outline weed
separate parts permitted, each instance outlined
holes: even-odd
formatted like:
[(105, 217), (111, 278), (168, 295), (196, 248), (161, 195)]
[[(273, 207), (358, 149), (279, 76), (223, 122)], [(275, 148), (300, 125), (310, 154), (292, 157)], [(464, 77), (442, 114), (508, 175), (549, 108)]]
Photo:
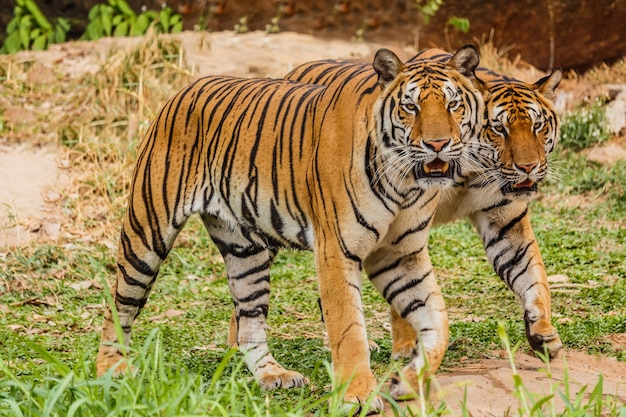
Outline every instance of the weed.
[(247, 16), (244, 16), (240, 18), (239, 23), (235, 24), (234, 27), (234, 32), (237, 34), (247, 33), (249, 30), (247, 24)]
[(603, 106), (605, 101), (601, 99), (597, 99), (589, 105), (584, 105), (575, 111), (565, 115), (562, 119), (560, 131), (559, 148), (576, 151), (587, 148), (595, 144), (605, 142), (610, 138), (610, 134), (607, 123), (605, 110)]
[(24, 50), (44, 50), (48, 48), (49, 44), (65, 42), (67, 33), (70, 28), (69, 20), (62, 18), (57, 19), (54, 25), (46, 18), (39, 8), (34, 0), (16, 0), (14, 10), (14, 17), (8, 24), (6, 28), (7, 36), (0, 50), (0, 53), (5, 53), (10, 54)]

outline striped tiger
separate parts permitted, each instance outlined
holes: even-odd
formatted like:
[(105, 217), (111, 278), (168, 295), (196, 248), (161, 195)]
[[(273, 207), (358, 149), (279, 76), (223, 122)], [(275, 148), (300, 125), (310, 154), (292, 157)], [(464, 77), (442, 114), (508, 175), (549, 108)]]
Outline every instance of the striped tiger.
[[(529, 202), (536, 193), (538, 183), (546, 177), (548, 170), (547, 158), (554, 148), (558, 135), (558, 119), (552, 103), (561, 78), (561, 72), (558, 68), (531, 85), (481, 67), (477, 67), (476, 76), (484, 83), (486, 123), (481, 131), (479, 140), (467, 144), (473, 167), (439, 200), (433, 224), (441, 224), (465, 217), (469, 218), (481, 236), (488, 258), (496, 273), (519, 298), (523, 307), (527, 339), (534, 350), (544, 353), (544, 349), (554, 358), (563, 346), (557, 331), (551, 323), (551, 301), (545, 268), (530, 221)], [(331, 86), (354, 82), (365, 92), (377, 83), (376, 75), (367, 64), (340, 60), (324, 60), (306, 63), (292, 70), (285, 78), (296, 81)], [(414, 327), (392, 306), (391, 311), (392, 335), (392, 357), (397, 359), (414, 355), (417, 337)], [(417, 62), (427, 59), (444, 62), (450, 58), (450, 54), (438, 49), (428, 49), (411, 58), (408, 62)], [(400, 382), (392, 386), (394, 396), (409, 395), (410, 388)], [(384, 274), (393, 275), (396, 271), (383, 269)]]
[[(406, 377), (415, 379), (421, 369), (436, 369), (442, 360), (448, 337), (447, 312), (431, 268), (426, 247), (428, 229), (442, 190), (453, 185), (461, 178), (467, 143), (483, 126), (482, 88), (473, 73), (480, 59), (475, 48), (467, 45), (445, 61), (420, 60), (405, 66), (391, 50), (379, 49), (372, 63), (377, 81), (365, 90), (360, 82), (347, 82), (336, 88), (283, 80), (206, 76), (181, 89), (162, 108), (141, 142), (131, 184), (127, 210), (121, 229), (114, 299), (126, 346), (130, 343), (131, 327), (153, 288), (159, 269), (188, 218), (197, 213), (223, 256), (235, 309), (233, 340), (244, 354), (245, 363), (263, 389), (301, 387), (308, 381), (301, 373), (283, 368), (269, 352), (266, 334), (272, 260), (280, 247), (314, 250), (325, 323), (330, 341), (335, 382), (348, 384), (345, 402), (363, 404), (377, 387), (369, 363), (369, 352), (361, 299), (361, 268), (365, 269), (390, 304), (420, 332), (424, 355), (415, 357)], [(96, 369), (100, 375), (112, 368), (123, 369), (122, 352), (117, 341), (111, 308), (105, 312)], [(371, 411), (382, 410), (382, 399), (374, 397)]]

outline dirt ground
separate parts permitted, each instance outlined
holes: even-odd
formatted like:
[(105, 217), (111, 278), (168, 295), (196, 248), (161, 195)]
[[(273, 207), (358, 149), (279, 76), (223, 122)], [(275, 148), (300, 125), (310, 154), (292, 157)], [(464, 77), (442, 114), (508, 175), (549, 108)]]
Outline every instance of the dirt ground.
[[(0, 134), (0, 255), (10, 247), (38, 241), (59, 239), (63, 232), (63, 225), (70, 221), (64, 215), (59, 198), (71, 183), (63, 149), (52, 146), (41, 147), (28, 144), (6, 145)], [(301, 62), (322, 58), (342, 58), (370, 60), (380, 45), (319, 39), (306, 35), (287, 33), (273, 35), (257, 32), (234, 36), (232, 32), (213, 33), (186, 33), (182, 35), (185, 58), (195, 74), (227, 74), (241, 76), (261, 76), (280, 77)], [(474, 416), (503, 416), (509, 411), (517, 413), (519, 402), (515, 395), (511, 366), (506, 358), (494, 351), (493, 358), (476, 363), (462, 364), (454, 371), (437, 375), (440, 395), (451, 408), (460, 403), (466, 390), (470, 413)], [(574, 395), (585, 386), (587, 399), (598, 380), (599, 373), (604, 376), (604, 393), (626, 404), (626, 364), (608, 358), (594, 357), (578, 352), (566, 351), (551, 364), (551, 377), (544, 371), (545, 365), (536, 358), (521, 352), (517, 354), (515, 364), (524, 384), (531, 393), (547, 395), (551, 389), (563, 391), (565, 378), (563, 360), (567, 362), (570, 392)], [(20, 58), (37, 60), (44, 68), (53, 69), (70, 77), (85, 71), (93, 71), (105, 62), (107, 53), (115, 44), (129, 46), (139, 40), (104, 39), (97, 42), (55, 45), (51, 50), (37, 53), (23, 53)], [(557, 100), (563, 109), (577, 94), (571, 87), (565, 88)], [(402, 58), (409, 58), (415, 51), (396, 45), (384, 45), (391, 48)], [(524, 73), (514, 75), (534, 82), (540, 74), (531, 68)], [(615, 335), (615, 342), (620, 349), (626, 348), (626, 335)], [(417, 407), (417, 403), (409, 402), (407, 407)], [(624, 152), (624, 141), (619, 146)], [(19, 113), (9, 117), (21, 117)]]

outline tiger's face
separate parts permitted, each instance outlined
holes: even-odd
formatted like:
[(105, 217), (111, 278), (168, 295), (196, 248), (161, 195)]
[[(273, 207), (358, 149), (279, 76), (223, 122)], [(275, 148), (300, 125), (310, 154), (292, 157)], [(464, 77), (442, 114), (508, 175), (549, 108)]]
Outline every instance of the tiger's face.
[(557, 70), (533, 84), (509, 81), (495, 81), (487, 84), (487, 94), (485, 99), (487, 123), (481, 133), (481, 142), (484, 148), (475, 155), (474, 161), (485, 171), (476, 177), (473, 182), (499, 189), (502, 193), (523, 196), (530, 196), (537, 191), (537, 184), (548, 175), (548, 156), (554, 148), (558, 135), (558, 120), (551, 101), (555, 95), (555, 90), (561, 80), (561, 71)]
[(460, 171), (461, 161), (465, 156), (464, 146), (472, 139), (476, 140), (482, 127), (483, 115), (482, 83), (475, 78), (474, 72), (479, 60), (477, 51), (472, 46), (459, 49), (446, 63), (429, 60), (420, 60), (405, 66), (394, 55), (381, 57), (377, 54), (374, 63), (383, 91), (375, 106), (375, 114), (377, 133), (382, 139), (382, 152), (386, 159), (387, 170), (396, 170), (396, 175), (405, 178), (410, 174), (422, 185), (452, 186)]

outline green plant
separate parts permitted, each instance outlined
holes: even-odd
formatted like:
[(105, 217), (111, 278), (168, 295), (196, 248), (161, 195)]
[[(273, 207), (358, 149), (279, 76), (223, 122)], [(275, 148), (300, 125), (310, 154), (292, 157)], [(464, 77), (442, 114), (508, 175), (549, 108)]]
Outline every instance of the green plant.
[(278, 33), (281, 31), (281, 30), (278, 23), (279, 23), (280, 19), (281, 19), (282, 13), (281, 9), (279, 8), (276, 14), (271, 20), (269, 24), (266, 24), (265, 28), (265, 32), (269, 34)]
[(448, 19), (444, 28), (444, 34), (448, 50), (452, 50), (452, 46), (450, 40), (449, 32), (449, 28), (452, 27), (466, 34), (469, 31), (470, 25), (469, 19), (453, 16)]
[(238, 23), (234, 25), (234, 32), (237, 34), (247, 33), (249, 30), (247, 24), (247, 16), (244, 16), (239, 19), (239, 23)]
[(159, 33), (178, 33), (182, 31), (182, 15), (174, 13), (170, 7), (163, 8), (159, 11), (151, 10), (145, 10), (141, 14), (137, 15), (128, 4), (125, 0), (108, 0), (108, 4), (98, 4), (93, 6), (88, 15), (89, 22), (81, 39), (86, 40), (92, 40), (107, 36), (134, 36), (143, 35), (152, 24), (154, 26), (154, 30)]
[(560, 132), (560, 139), (559, 148), (577, 151), (608, 140), (610, 137), (610, 132), (607, 126), (607, 122), (603, 99), (597, 99), (590, 105), (584, 105), (573, 112), (568, 113), (563, 117)]
[[(419, 32), (422, 26), (425, 26), (429, 24), (431, 19), (444, 5), (444, 0), (414, 0), (414, 6), (418, 11), (418, 24), (416, 28), (414, 28), (414, 47), (419, 50)], [(464, 33), (469, 32), (470, 23), (467, 18), (452, 16), (447, 20), (443, 30), (448, 50), (452, 50), (449, 34), (449, 28), (452, 27)]]
[(23, 50), (44, 50), (48, 48), (49, 44), (65, 42), (67, 33), (70, 28), (70, 24), (68, 20), (64, 18), (58, 18), (54, 25), (45, 17), (37, 5), (34, 0), (16, 0), (16, 4), (14, 8), (14, 16), (7, 26), (6, 29), (7, 36), (0, 50), (1, 53), (14, 53)]

